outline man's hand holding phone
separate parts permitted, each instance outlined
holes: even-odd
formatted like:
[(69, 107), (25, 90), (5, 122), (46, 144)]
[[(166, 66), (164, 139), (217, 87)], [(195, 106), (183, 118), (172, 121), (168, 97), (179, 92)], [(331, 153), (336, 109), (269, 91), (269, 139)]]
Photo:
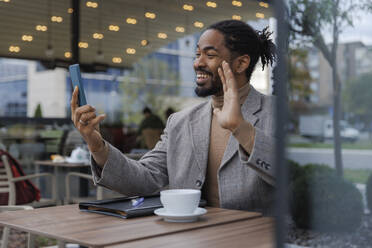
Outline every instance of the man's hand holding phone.
[(78, 102), (78, 96), (79, 90), (77, 86), (74, 89), (71, 100), (71, 118), (74, 124), (77, 129), (81, 134), (88, 145), (90, 152), (96, 152), (102, 149), (104, 144), (103, 143), (103, 139), (99, 131), (99, 123), (105, 119), (106, 115), (102, 114), (97, 116), (95, 112), (95, 108), (90, 105), (84, 105), (79, 107)]

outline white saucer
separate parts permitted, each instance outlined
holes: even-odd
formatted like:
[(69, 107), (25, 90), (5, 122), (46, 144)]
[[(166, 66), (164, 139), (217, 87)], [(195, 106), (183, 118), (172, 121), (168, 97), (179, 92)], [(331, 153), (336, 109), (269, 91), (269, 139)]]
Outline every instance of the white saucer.
[(177, 214), (172, 214), (166, 213), (166, 212), (165, 208), (159, 208), (154, 211), (155, 214), (164, 218), (164, 221), (171, 222), (193, 222), (197, 220), (199, 216), (201, 216), (207, 213), (207, 210), (203, 208), (198, 208), (191, 214), (181, 214), (183, 215)]

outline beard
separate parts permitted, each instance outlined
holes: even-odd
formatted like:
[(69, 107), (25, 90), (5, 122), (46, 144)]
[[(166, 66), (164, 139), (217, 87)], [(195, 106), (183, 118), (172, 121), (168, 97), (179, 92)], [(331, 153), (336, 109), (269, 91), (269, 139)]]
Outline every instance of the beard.
[(211, 84), (209, 87), (201, 86), (197, 86), (194, 91), (197, 96), (201, 97), (205, 97), (213, 95), (215, 95), (223, 90), (223, 88), (221, 80), (214, 77), (213, 76)]

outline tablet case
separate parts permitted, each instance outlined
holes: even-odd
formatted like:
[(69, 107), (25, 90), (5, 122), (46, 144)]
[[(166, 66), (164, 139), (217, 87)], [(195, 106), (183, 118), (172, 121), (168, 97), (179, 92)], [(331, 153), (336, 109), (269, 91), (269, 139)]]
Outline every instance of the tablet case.
[[(160, 195), (150, 196), (144, 197), (144, 200), (142, 204), (136, 207), (132, 207), (132, 200), (138, 197), (125, 197), (110, 199), (92, 201), (79, 203), (79, 209), (82, 211), (95, 213), (108, 215), (123, 218), (131, 218), (135, 217), (146, 216), (154, 214), (154, 210), (164, 207), (163, 206), (160, 201)], [(207, 204), (205, 200), (201, 199), (198, 207), (203, 207)]]

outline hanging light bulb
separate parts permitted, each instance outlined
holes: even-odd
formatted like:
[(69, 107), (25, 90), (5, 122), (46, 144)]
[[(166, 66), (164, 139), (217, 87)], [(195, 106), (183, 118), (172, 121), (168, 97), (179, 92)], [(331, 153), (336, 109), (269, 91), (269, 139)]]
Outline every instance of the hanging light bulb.
[(100, 50), (98, 50), (96, 54), (96, 61), (100, 62), (104, 60), (104, 55), (102, 51)]
[(45, 51), (46, 56), (48, 57), (52, 57), (54, 54), (54, 50), (51, 44), (48, 44), (47, 49)]

